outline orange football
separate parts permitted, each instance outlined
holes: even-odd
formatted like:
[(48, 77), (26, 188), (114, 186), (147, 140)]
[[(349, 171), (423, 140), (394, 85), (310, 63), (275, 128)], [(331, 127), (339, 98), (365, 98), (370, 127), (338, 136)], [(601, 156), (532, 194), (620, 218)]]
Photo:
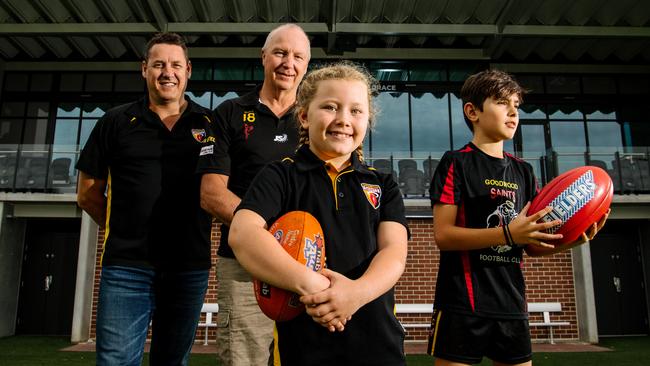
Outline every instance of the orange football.
[[(272, 224), (269, 231), (277, 240), (280, 245), (295, 259), (300, 263), (316, 272), (325, 266), (325, 249), (323, 233), (320, 224), (310, 213), (302, 211), (292, 211), (283, 215)], [(304, 306), (299, 300), (299, 296), (293, 292), (278, 288), (258, 280), (254, 278), (254, 289), (257, 302), (262, 312), (270, 318), (277, 321), (284, 321), (292, 319), (304, 311)]]

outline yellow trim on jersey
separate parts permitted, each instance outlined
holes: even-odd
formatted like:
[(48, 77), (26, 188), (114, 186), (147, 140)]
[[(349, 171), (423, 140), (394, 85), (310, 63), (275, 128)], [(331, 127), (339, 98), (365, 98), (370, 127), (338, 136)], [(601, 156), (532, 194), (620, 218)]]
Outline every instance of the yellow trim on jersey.
[(287, 161), (292, 162), (290, 163), (294, 163), (294, 160), (288, 157), (286, 157), (282, 159), (282, 162)]
[(442, 313), (442, 311), (438, 310), (436, 316), (435, 324), (435, 328), (433, 330), (433, 339), (431, 345), (431, 349), (429, 350), (429, 354), (432, 355), (434, 354), (435, 344), (436, 346), (437, 335), (439, 328), (440, 320)]
[(326, 170), (333, 186), (334, 188), (334, 190), (336, 190), (335, 185), (335, 181), (337, 176), (339, 172), (331, 165), (330, 164), (326, 164)]
[(278, 333), (275, 321), (274, 323), (273, 334), (274, 345), (273, 354), (273, 365), (276, 366), (281, 366), (280, 354), (279, 349), (279, 340)]
[(112, 193), (112, 183), (110, 168), (108, 172), (107, 185), (107, 200), (106, 213), (105, 226), (104, 239), (102, 245), (102, 252), (100, 258), (100, 266), (103, 262), (103, 257), (105, 250), (106, 243), (109, 236), (110, 230), (110, 226), (109, 224), (111, 211)]
[[(328, 163), (326, 165), (326, 171), (331, 180), (334, 194), (335, 204), (336, 209), (338, 210), (338, 195), (336, 181), (341, 175), (352, 172), (354, 170), (349, 170), (341, 172), (337, 170), (334, 166)], [(352, 164), (349, 162), (342, 168), (344, 169), (350, 166)]]

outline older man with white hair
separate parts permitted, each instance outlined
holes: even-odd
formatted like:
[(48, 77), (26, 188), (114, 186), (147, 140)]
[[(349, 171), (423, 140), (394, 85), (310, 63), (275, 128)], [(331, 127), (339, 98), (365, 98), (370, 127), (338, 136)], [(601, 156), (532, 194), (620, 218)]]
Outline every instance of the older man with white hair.
[(264, 75), (263, 84), (248, 94), (224, 102), (215, 109), (214, 121), (210, 134), (214, 139), (212, 146), (205, 146), (201, 152), (197, 172), (202, 174), (201, 189), (201, 206), (222, 223), (220, 245), (218, 250), (217, 277), (219, 285), (217, 295), (219, 305), (217, 346), (221, 365), (268, 365), (273, 335), (273, 322), (260, 311), (255, 299), (251, 276), (239, 265), (228, 243), (229, 226), (235, 210), (258, 171), (269, 162), (280, 159), (293, 153), (298, 144), (298, 131), (293, 112), (298, 87), (307, 69), (310, 58), (310, 42), (302, 28), (294, 24), (283, 24), (269, 33), (261, 52)]

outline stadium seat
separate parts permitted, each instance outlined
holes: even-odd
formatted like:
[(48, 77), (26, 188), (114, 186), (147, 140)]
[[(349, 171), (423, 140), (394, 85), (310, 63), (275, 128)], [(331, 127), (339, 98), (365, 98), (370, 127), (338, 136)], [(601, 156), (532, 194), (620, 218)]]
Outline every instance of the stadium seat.
[(395, 171), (392, 168), (392, 164), (390, 160), (388, 159), (376, 159), (373, 163), (373, 167), (378, 171), (387, 174), (391, 174), (394, 180), (397, 181), (396, 179), (397, 175)]
[(16, 169), (15, 170), (16, 165), (15, 156), (10, 156), (4, 155), (0, 157), (0, 189), (9, 190), (13, 188), (14, 180)]
[(429, 158), (425, 160), (422, 162), (425, 180), (424, 185), (425, 193), (428, 193), (432, 179), (436, 169), (439, 162), (439, 160), (437, 159), (433, 159)]
[(398, 163), (398, 168), (400, 176), (404, 170), (408, 168), (417, 169), (417, 164), (415, 160), (409, 159), (400, 159)]
[(50, 171), (50, 183), (53, 185), (66, 185), (70, 184), (70, 173), (69, 171), (71, 163), (71, 158), (57, 158), (52, 161)]
[(413, 195), (414, 196), (425, 196), (425, 188), (424, 184), (425, 180), (425, 177), (423, 172), (415, 168), (409, 167), (405, 167), (401, 172), (399, 176), (399, 186), (404, 196), (405, 197)]
[(615, 173), (620, 174), (614, 181), (614, 187), (619, 190), (623, 194), (638, 193), (642, 190), (643, 182), (641, 175), (641, 169), (635, 157), (631, 155), (624, 155), (612, 161)]

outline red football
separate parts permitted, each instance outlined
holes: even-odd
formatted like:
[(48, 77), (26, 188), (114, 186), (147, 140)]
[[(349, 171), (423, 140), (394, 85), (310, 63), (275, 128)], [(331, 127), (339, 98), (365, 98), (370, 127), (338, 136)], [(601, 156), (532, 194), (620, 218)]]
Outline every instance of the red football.
[(552, 206), (553, 210), (541, 219), (546, 222), (558, 219), (562, 220), (562, 224), (547, 230), (547, 232), (563, 234), (563, 238), (550, 243), (559, 245), (573, 242), (595, 222), (601, 219), (609, 208), (613, 198), (613, 183), (609, 175), (603, 169), (593, 166), (584, 166), (572, 169), (560, 175), (547, 184), (534, 199), (528, 212), (529, 216), (548, 206)]
[[(281, 246), (296, 260), (314, 271), (320, 270), (325, 264), (325, 250), (323, 233), (320, 224), (310, 213), (302, 211), (291, 211), (278, 218), (271, 226), (269, 231), (278, 241)], [(278, 288), (261, 281), (254, 279), (254, 287), (257, 303), (264, 314), (275, 321), (284, 321), (292, 319), (304, 311), (304, 306), (299, 300), (299, 296), (293, 292)]]

